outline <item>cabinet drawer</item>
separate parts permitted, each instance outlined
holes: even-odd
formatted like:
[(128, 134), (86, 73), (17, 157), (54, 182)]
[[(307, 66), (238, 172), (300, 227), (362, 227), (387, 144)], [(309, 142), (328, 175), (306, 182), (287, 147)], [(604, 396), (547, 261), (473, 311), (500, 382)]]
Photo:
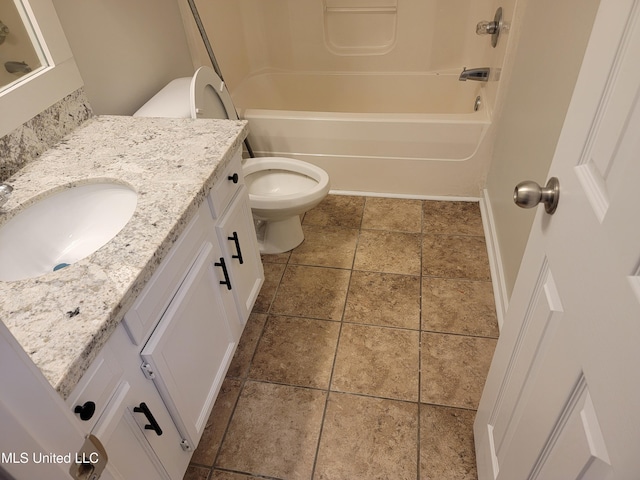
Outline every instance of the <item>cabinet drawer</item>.
[(211, 190), (210, 199), (210, 205), (213, 217), (218, 218), (223, 214), (231, 200), (242, 185), (244, 185), (244, 178), (242, 173), (241, 154), (240, 148), (238, 150), (225, 170)]
[(185, 278), (209, 232), (211, 220), (207, 201), (200, 208), (181, 236), (156, 271), (131, 308), (125, 315), (123, 322), (130, 337), (135, 345), (142, 345), (157, 323)]
[(75, 412), (76, 407), (84, 407), (84, 413), (88, 412), (91, 407), (88, 402), (93, 402), (95, 409), (95, 413), (90, 416), (87, 420), (82, 420), (80, 412), (76, 413), (77, 418), (81, 421), (83, 429), (87, 434), (91, 430), (97, 421), (100, 415), (112, 396), (123, 374), (123, 369), (118, 360), (116, 355), (110, 350), (108, 346), (105, 346), (86, 372), (77, 386), (68, 398), (66, 402), (72, 411)]

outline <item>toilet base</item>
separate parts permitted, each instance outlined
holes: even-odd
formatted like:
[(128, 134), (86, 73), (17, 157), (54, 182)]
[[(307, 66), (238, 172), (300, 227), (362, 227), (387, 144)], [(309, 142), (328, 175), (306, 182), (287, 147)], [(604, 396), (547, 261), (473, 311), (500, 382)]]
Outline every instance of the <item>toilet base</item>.
[(260, 253), (267, 254), (274, 254), (283, 253), (291, 250), (301, 244), (304, 239), (304, 235), (302, 230), (300, 216), (297, 214), (282, 220), (266, 221), (254, 218), (258, 242)]

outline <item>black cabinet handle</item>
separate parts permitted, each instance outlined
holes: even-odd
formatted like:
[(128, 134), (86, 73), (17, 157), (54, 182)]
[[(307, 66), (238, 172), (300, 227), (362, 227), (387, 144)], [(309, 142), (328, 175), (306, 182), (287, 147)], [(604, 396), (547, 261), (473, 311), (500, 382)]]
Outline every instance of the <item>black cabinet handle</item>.
[(215, 262), (214, 265), (222, 268), (225, 280), (220, 282), (221, 285), (226, 285), (228, 289), (229, 290), (233, 289), (232, 288), (227, 269), (225, 262), (223, 257), (220, 257), (220, 262)]
[(237, 173), (232, 174), (234, 175), (229, 175), (228, 178), (228, 180), (232, 181), (235, 184), (237, 184), (239, 180), (239, 177)]
[(92, 418), (95, 412), (96, 407), (95, 403), (91, 401), (87, 401), (82, 405), (77, 405), (74, 409), (74, 413), (79, 414), (81, 420), (86, 421)]
[(146, 418), (149, 423), (144, 428), (148, 430), (154, 430), (158, 436), (162, 435), (162, 430), (149, 409), (146, 403), (142, 402), (138, 407), (134, 407), (133, 411), (139, 413), (144, 413)]
[(236, 255), (232, 255), (232, 258), (234, 258), (238, 259), (239, 263), (243, 265), (243, 260), (240, 245), (238, 236), (237, 232), (234, 231), (232, 236), (227, 238), (229, 239), (227, 240), (233, 240), (235, 243), (237, 253)]

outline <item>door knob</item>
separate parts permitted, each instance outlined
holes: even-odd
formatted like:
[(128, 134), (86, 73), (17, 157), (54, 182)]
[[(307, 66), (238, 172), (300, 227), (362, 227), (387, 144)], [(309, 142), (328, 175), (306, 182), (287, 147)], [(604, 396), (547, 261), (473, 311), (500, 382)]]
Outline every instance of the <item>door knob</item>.
[(524, 208), (533, 208), (542, 202), (545, 206), (545, 211), (549, 214), (553, 214), (557, 207), (559, 199), (559, 182), (556, 177), (552, 177), (548, 181), (545, 187), (540, 187), (535, 181), (525, 181), (518, 184), (515, 188), (513, 198), (517, 206)]
[(81, 405), (77, 405), (74, 409), (74, 413), (79, 414), (81, 420), (86, 421), (90, 420), (93, 416), (95, 412), (96, 408), (96, 404), (92, 401), (88, 401)]

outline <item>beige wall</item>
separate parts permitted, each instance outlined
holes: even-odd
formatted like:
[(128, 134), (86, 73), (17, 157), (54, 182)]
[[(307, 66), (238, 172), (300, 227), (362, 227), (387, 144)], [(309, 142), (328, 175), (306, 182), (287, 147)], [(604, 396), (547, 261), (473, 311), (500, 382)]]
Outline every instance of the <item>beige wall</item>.
[(512, 198), (514, 186), (521, 181), (531, 179), (544, 186), (557, 141), (564, 119), (592, 26), (599, 0), (518, 0), (510, 34), (518, 33), (517, 47), (510, 54), (502, 81), (506, 88), (496, 116), (497, 128), (492, 161), (487, 180), (486, 187), (494, 218), (496, 234), (502, 260), (503, 278), (507, 295), (511, 294), (535, 214), (534, 210), (523, 210), (514, 205)]
[(173, 78), (192, 75), (193, 71), (190, 56), (179, 10), (176, 0), (52, 0), (57, 12), (84, 81), (86, 94), (96, 114), (131, 114)]
[[(228, 42), (233, 44), (233, 52), (231, 48), (223, 49), (216, 49), (215, 54), (218, 62), (224, 62), (225, 66), (223, 74), (225, 82), (236, 84), (250, 72), (249, 53), (245, 40), (242, 1), (228, 1), (224, 2), (199, 0), (195, 2), (199, 15), (204, 23), (210, 43), (223, 44)], [(189, 47), (194, 70), (203, 65), (212, 66), (200, 34), (195, 24), (191, 10), (186, 0), (178, 0)]]

